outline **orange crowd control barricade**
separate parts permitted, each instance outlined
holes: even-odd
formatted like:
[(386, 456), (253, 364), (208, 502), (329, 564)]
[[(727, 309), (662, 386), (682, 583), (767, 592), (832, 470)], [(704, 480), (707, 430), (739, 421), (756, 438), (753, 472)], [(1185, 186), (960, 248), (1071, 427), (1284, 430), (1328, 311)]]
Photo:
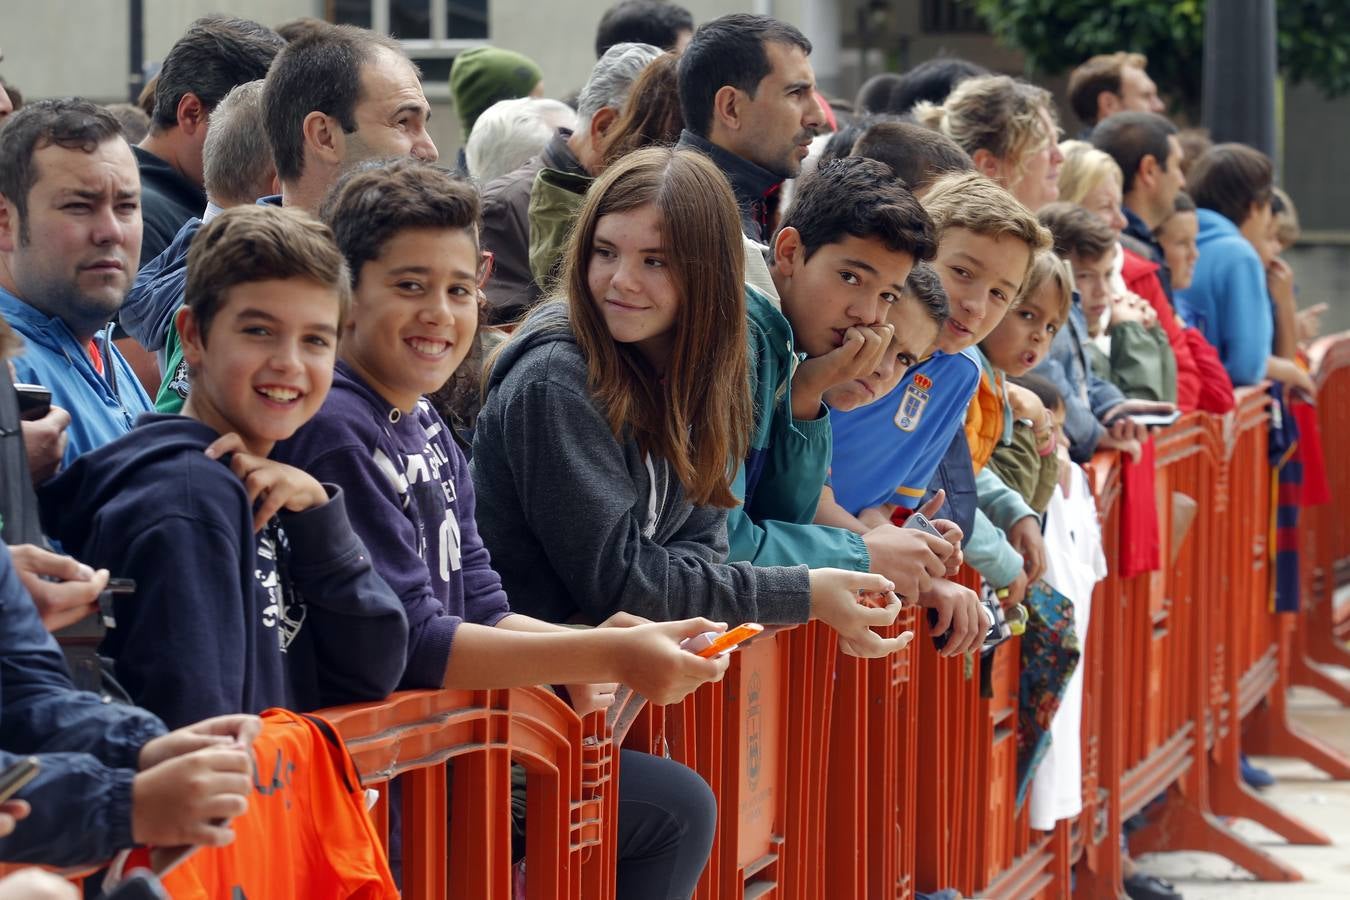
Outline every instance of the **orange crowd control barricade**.
[[(924, 617), (910, 608), (895, 627), (917, 632), (911, 648), (883, 661), (859, 661), (838, 653), (831, 631), (817, 624), (769, 632), (737, 652), (725, 679), (673, 707), (643, 710), (625, 745), (683, 760), (707, 779), (719, 798), (718, 839), (696, 895), (703, 900), (753, 898), (904, 898), (943, 887), (1000, 898), (1064, 897), (1120, 895), (1122, 822), (1140, 813), (1145, 824), (1131, 839), (1132, 850), (1203, 849), (1223, 854), (1265, 880), (1297, 879), (1298, 873), (1226, 828), (1220, 816), (1250, 817), (1295, 843), (1324, 843), (1326, 837), (1279, 811), (1242, 785), (1237, 769), (1241, 747), (1303, 756), (1338, 776), (1340, 756), (1297, 733), (1285, 722), (1284, 688), (1297, 663), (1318, 649), (1346, 653), (1340, 641), (1319, 647), (1270, 606), (1272, 470), (1267, 460), (1268, 393), (1242, 388), (1236, 412), (1223, 418), (1191, 413), (1154, 437), (1161, 570), (1122, 578), (1122, 473), (1112, 454), (1100, 454), (1089, 466), (1110, 574), (1098, 585), (1082, 661), (1085, 678), (1082, 716), (1083, 812), (1049, 832), (1033, 831), (1015, 806), (1017, 712), (1020, 657), (1016, 638), (993, 656), (989, 697), (980, 697), (980, 659), (943, 659), (933, 650)], [(444, 759), (454, 757), (452, 801), (467, 823), (462, 841), (450, 827), (448, 866), (477, 878), (463, 896), (505, 897), (506, 761), (527, 758), (533, 767), (528, 820), (538, 805), (546, 821), (531, 826), (526, 884), (531, 896), (604, 896), (593, 867), (612, 864), (613, 751), (600, 734), (583, 743), (581, 725), (549, 694), (522, 692), (416, 695), (413, 707), (362, 721), (360, 707), (335, 716), (361, 762), (374, 764), (378, 780), (407, 769), (434, 783), (416, 828), (440, 829), (435, 839), (418, 836), (409, 896), (433, 896), (446, 877), (444, 811), (433, 806)], [(1350, 627), (1330, 602), (1334, 587), (1350, 578), (1350, 534), (1316, 510), (1307, 519), (1310, 607), (1333, 635)], [(1321, 409), (1328, 447), (1350, 431), (1350, 342), (1339, 338), (1323, 351)], [(509, 736), (520, 728), (517, 695), (538, 706), (528, 754)], [(1350, 470), (1331, 466), (1333, 493), (1350, 499)], [(418, 736), (412, 753), (391, 750), (407, 732)], [(1178, 510), (1194, 505), (1194, 520), (1184, 528)], [(535, 855), (534, 835), (557, 844)], [(977, 576), (964, 570), (958, 580), (976, 587)]]
[(1304, 611), (1291, 654), (1291, 678), (1293, 683), (1314, 687), (1345, 705), (1350, 707), (1350, 688), (1323, 672), (1322, 665), (1350, 666), (1350, 603), (1336, 604), (1336, 592), (1350, 583), (1350, 529), (1344, 527), (1345, 502), (1350, 498), (1350, 466), (1335, 465), (1337, 452), (1350, 444), (1350, 359), (1350, 334), (1323, 338), (1312, 347), (1310, 355), (1316, 366), (1319, 394), (1318, 417), (1327, 454), (1327, 474), (1334, 502), (1303, 511), (1301, 546), (1305, 558), (1303, 599)]
[[(1228, 829), (1224, 816), (1252, 818), (1293, 843), (1325, 843), (1327, 838), (1267, 803), (1240, 782), (1241, 749), (1303, 757), (1336, 777), (1350, 778), (1350, 761), (1289, 725), (1284, 697), (1288, 683), (1308, 683), (1349, 704), (1350, 695), (1317, 668), (1322, 663), (1349, 664), (1350, 613), (1335, 604), (1335, 590), (1350, 581), (1350, 534), (1337, 515), (1350, 499), (1350, 467), (1328, 460), (1333, 503), (1304, 512), (1305, 615), (1275, 614), (1271, 602), (1272, 471), (1267, 457), (1268, 395), (1247, 387), (1228, 417), (1189, 414), (1153, 438), (1161, 570), (1121, 577), (1123, 477), (1113, 454), (1099, 454), (1089, 466), (1110, 575), (1097, 586), (1083, 657), (1082, 814), (1048, 832), (1033, 831), (1015, 805), (1020, 653), (1016, 638), (994, 654), (983, 698), (979, 658), (943, 659), (933, 649), (924, 616), (909, 608), (889, 633), (913, 629), (915, 643), (886, 660), (861, 661), (839, 654), (832, 631), (817, 624), (769, 631), (737, 651), (724, 680), (671, 707), (642, 709), (624, 745), (681, 760), (706, 778), (719, 799), (718, 836), (696, 895), (702, 900), (757, 898), (903, 898), (944, 887), (1006, 899), (1077, 896), (1096, 898), (1121, 894), (1121, 823), (1136, 814), (1144, 824), (1130, 839), (1134, 851), (1200, 849), (1223, 854), (1264, 880), (1292, 880), (1299, 873)], [(622, 731), (642, 703), (582, 721), (553, 693), (535, 689), (417, 692), (323, 712), (344, 738), (367, 785), (379, 788), (376, 822), (388, 834), (390, 782), (401, 781), (404, 891), (409, 898), (512, 898), (514, 891), (511, 838), (512, 764), (522, 767), (525, 784), (525, 897), (607, 900), (614, 892), (618, 754), (612, 724)], [(1350, 443), (1350, 334), (1318, 343), (1319, 418), (1328, 449)], [(978, 578), (966, 569), (957, 579), (976, 587)], [(1196, 509), (1188, 527), (1180, 510)]]
[(542, 687), (510, 690), (415, 692), (397, 694), (384, 703), (334, 708), (323, 713), (343, 737), (366, 784), (381, 791), (374, 813), (384, 835), (389, 833), (389, 785), (396, 776), (401, 780), (404, 896), (411, 898), (471, 897), (504, 900), (513, 896), (511, 827), (512, 763), (525, 771), (525, 896), (533, 900), (613, 897), (615, 798), (614, 750), (601, 715), (590, 717), (585, 724), (563, 701)]

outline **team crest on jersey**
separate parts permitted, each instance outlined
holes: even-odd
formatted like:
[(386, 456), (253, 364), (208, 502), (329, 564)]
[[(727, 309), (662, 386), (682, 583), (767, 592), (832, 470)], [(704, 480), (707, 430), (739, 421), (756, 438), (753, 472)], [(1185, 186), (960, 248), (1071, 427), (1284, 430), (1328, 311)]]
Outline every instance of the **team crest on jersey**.
[(917, 428), (930, 397), (931, 379), (922, 374), (916, 374), (905, 391), (894, 419), (895, 425), (904, 432), (912, 432)]

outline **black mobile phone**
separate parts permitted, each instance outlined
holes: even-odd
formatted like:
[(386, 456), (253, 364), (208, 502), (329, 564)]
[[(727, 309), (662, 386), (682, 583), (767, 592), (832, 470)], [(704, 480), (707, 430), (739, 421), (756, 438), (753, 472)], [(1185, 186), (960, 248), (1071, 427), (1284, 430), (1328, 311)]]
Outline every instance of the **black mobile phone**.
[(136, 584), (134, 579), (124, 578), (110, 578), (104, 590), (99, 594), (98, 601), (99, 611), (104, 627), (109, 628), (116, 628), (116, 619), (113, 598), (118, 595), (130, 595), (136, 592)]
[(29, 756), (18, 760), (0, 774), (0, 803), (8, 801), (39, 774), (40, 768), (40, 762), (37, 757)]
[(20, 418), (29, 421), (33, 421), (43, 418), (50, 411), (51, 401), (51, 392), (49, 388), (38, 384), (16, 383), (14, 387), (18, 398)]

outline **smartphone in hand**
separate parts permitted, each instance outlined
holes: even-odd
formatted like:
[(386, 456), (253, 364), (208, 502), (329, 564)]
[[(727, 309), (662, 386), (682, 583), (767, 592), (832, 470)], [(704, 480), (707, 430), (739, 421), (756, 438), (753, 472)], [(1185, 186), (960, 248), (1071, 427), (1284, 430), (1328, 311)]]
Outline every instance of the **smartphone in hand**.
[(706, 632), (688, 639), (681, 644), (683, 648), (703, 658), (713, 658), (724, 652), (730, 651), (740, 644), (763, 632), (764, 627), (756, 623), (746, 623), (722, 633)]
[(19, 759), (0, 774), (0, 803), (10, 800), (25, 786), (33, 780), (40, 773), (40, 760), (32, 755)]

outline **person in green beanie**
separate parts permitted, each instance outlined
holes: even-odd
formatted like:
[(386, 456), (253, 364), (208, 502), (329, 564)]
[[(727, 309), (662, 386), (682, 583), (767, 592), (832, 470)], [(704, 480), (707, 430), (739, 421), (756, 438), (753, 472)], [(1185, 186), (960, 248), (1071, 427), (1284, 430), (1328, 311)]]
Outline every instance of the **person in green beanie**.
[(451, 96), (461, 122), (463, 140), (467, 140), (478, 117), (493, 104), (502, 100), (542, 96), (542, 70), (532, 59), (513, 51), (492, 47), (477, 47), (459, 54), (454, 60), (449, 80)]

